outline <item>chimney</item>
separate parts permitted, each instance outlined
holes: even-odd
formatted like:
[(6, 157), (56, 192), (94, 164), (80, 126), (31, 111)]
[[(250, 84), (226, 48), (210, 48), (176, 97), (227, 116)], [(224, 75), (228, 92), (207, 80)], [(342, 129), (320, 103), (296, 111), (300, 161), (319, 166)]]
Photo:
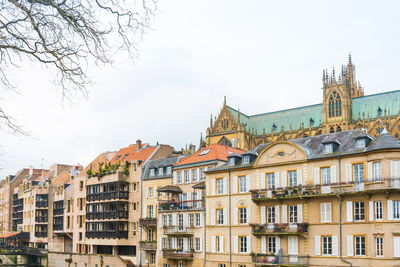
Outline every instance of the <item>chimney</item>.
[(29, 175), (33, 175), (33, 166), (30, 166), (29, 169)]
[(142, 143), (140, 139), (139, 138), (136, 142), (136, 149), (139, 150), (141, 149)]
[(193, 154), (196, 152), (196, 145), (192, 145), (192, 143), (189, 147), (190, 153)]

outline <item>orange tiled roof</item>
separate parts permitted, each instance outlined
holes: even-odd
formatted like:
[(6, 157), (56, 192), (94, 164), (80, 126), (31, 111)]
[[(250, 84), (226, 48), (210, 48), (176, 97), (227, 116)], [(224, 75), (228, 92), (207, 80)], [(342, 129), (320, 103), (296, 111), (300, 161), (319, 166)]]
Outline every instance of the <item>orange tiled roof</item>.
[(81, 175), (85, 175), (86, 177), (86, 173), (91, 167), (93, 172), (97, 172), (99, 169), (99, 164), (102, 163), (108, 162), (115, 154), (115, 152), (104, 152), (100, 154), (95, 158), (95, 159), (82, 170), (78, 176)]
[[(245, 151), (240, 149), (234, 148), (231, 147), (218, 144), (212, 144), (207, 147), (201, 149), (192, 155), (189, 156), (184, 158), (175, 164), (174, 166), (180, 166), (193, 163), (206, 162), (204, 161), (218, 160), (227, 161), (227, 156), (231, 153), (236, 153), (241, 154), (245, 152)], [(200, 155), (200, 154), (205, 150), (209, 150), (208, 154)]]
[(146, 161), (159, 146), (168, 146), (166, 145), (149, 146), (146, 144), (142, 145), (141, 149), (137, 151), (137, 145), (135, 144), (136, 145), (131, 145), (127, 147), (120, 149), (114, 156), (110, 161), (110, 163), (115, 164), (119, 162), (117, 161), (121, 161), (121, 163), (128, 161), (130, 162), (134, 160), (141, 160), (142, 162)]
[(70, 173), (66, 172), (62, 172), (59, 176), (55, 177), (51, 182), (53, 184), (62, 184), (71, 183), (71, 177)]
[(5, 238), (13, 236), (20, 234), (19, 232), (15, 233), (6, 233), (2, 235), (0, 235), (0, 238)]

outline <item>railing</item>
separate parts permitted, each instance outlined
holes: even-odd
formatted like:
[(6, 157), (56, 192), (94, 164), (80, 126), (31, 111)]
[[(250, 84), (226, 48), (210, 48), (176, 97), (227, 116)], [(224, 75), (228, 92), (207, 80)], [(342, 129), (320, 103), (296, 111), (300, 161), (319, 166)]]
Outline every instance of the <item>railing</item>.
[(36, 203), (36, 207), (39, 208), (45, 207), (46, 209), (48, 206), (48, 201), (37, 201)]
[(87, 200), (88, 202), (93, 201), (102, 200), (121, 199), (128, 199), (129, 197), (129, 192), (121, 191), (123, 192), (112, 191), (114, 192), (102, 192), (91, 194), (87, 194)]
[(47, 223), (48, 221), (48, 217), (46, 216), (36, 216), (35, 218), (35, 222), (42, 223)]
[(163, 250), (163, 257), (169, 259), (184, 259), (189, 260), (193, 259), (194, 255), (193, 253), (180, 251), (174, 250)]
[(22, 218), (16, 219), (13, 218), (13, 224), (18, 225), (18, 224), (22, 224), (23, 223), (23, 219)]
[(156, 250), (157, 248), (157, 241), (140, 241), (139, 244), (140, 242), (141, 249), (146, 250)]
[(170, 227), (164, 227), (164, 235), (177, 235), (175, 236), (184, 235), (193, 235), (194, 233), (194, 227), (180, 226), (174, 226)]
[(19, 206), (23, 206), (23, 199), (16, 199), (18, 200), (13, 200), (13, 206), (15, 207)]
[(62, 231), (63, 229), (63, 224), (53, 224), (53, 231)]
[(64, 213), (64, 208), (57, 208), (53, 209), (53, 215), (55, 216), (59, 215), (63, 215)]
[(288, 224), (249, 224), (252, 228), (252, 234), (255, 235), (269, 235), (273, 234), (282, 235), (286, 234), (289, 235), (300, 235), (304, 234), (308, 232), (308, 224), (306, 223), (290, 223)]
[(40, 231), (35, 231), (35, 237), (39, 237), (37, 238), (43, 237), (47, 237), (47, 231), (42, 231), (38, 232)]
[(47, 256), (48, 252), (46, 249), (41, 249), (37, 248), (27, 247), (1, 246), (0, 249), (0, 254), (3, 255), (24, 255), (43, 256)]
[(144, 227), (157, 227), (157, 218), (139, 218), (139, 224)]
[(21, 205), (19, 206), (13, 206), (13, 210), (14, 212), (18, 212), (23, 210), (23, 206)]
[(186, 201), (180, 201), (160, 202), (159, 205), (159, 211), (167, 211), (186, 210), (200, 210), (204, 209), (203, 200), (188, 200)]
[(309, 256), (305, 255), (272, 255), (262, 254), (252, 255), (252, 262), (258, 266), (270, 266), (271, 264), (275, 264), (278, 266), (308, 266)]
[(112, 239), (117, 238), (115, 239), (123, 238), (127, 239), (128, 237), (128, 231), (86, 231), (86, 238), (103, 238)]
[[(372, 181), (352, 182), (342, 182), (341, 184), (337, 183), (328, 184), (320, 185), (301, 185), (293, 187), (277, 188), (255, 190), (251, 190), (252, 196), (252, 200), (255, 202), (259, 202), (277, 199), (286, 198), (304, 198), (317, 197), (322, 195), (326, 195), (349, 194), (366, 191), (392, 190), (396, 189), (400, 189), (400, 178), (386, 178), (379, 180)], [(339, 193), (339, 186), (342, 188)]]
[(105, 211), (103, 212), (87, 212), (86, 215), (86, 219), (90, 220), (103, 219), (128, 219), (129, 213), (128, 211)]

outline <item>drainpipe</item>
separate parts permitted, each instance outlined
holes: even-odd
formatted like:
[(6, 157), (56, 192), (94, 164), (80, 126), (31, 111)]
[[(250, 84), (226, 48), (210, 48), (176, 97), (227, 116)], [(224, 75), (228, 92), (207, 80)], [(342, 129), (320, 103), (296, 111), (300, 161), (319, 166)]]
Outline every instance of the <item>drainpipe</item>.
[(228, 167), (228, 184), (229, 208), (229, 266), (232, 267), (232, 251), (231, 249), (232, 243), (231, 218), (231, 173)]
[[(143, 189), (143, 183), (142, 174), (140, 177), (140, 187), (141, 185), (140, 194), (140, 214), (139, 218), (142, 218), (143, 200), (143, 193), (142, 195)], [(139, 250), (140, 259), (139, 266), (142, 266), (142, 251), (141, 246)], [(142, 227), (140, 227), (140, 242), (142, 239)], [(142, 172), (146, 171), (143, 168), (142, 167)], [(138, 225), (137, 225), (138, 228), (140, 226)], [(140, 167), (139, 165), (138, 168)], [(139, 224), (139, 222), (137, 223)]]
[[(207, 267), (206, 262), (206, 194), (205, 192), (203, 199), (204, 210), (203, 213), (203, 242), (204, 260), (204, 267)], [(201, 171), (201, 169), (198, 170)], [(200, 175), (202, 175), (201, 172)], [(206, 188), (205, 190), (207, 190)]]
[(349, 265), (352, 266), (352, 263), (348, 261), (343, 258), (342, 247), (343, 249), (342, 241), (343, 237), (342, 239), (342, 198), (340, 197), (341, 189), (341, 165), (340, 156), (338, 156), (338, 162), (339, 168), (338, 166), (339, 172), (339, 215), (340, 213), (339, 217), (340, 235), (339, 234), (340, 242), (340, 247), (339, 251), (340, 255), (340, 260)]

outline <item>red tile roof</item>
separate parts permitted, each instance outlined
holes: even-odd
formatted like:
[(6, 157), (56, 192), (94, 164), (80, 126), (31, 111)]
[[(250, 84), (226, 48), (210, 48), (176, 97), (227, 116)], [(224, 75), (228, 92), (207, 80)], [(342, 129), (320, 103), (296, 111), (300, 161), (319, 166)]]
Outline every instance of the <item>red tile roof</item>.
[(115, 154), (115, 152), (104, 152), (100, 154), (95, 158), (95, 159), (82, 170), (78, 176), (81, 175), (87, 176), (86, 175), (87, 172), (91, 167), (93, 172), (97, 172), (99, 169), (99, 164), (102, 163), (108, 162)]
[(59, 176), (55, 177), (51, 182), (51, 184), (61, 184), (72, 183), (71, 177), (70, 173), (66, 172), (62, 172)]
[(121, 161), (121, 163), (128, 161), (130, 162), (134, 160), (138, 160), (142, 161), (142, 163), (146, 161), (153, 153), (158, 148), (161, 146), (166, 146), (168, 145), (163, 145), (149, 146), (145, 144), (141, 146), (141, 149), (137, 150), (137, 145), (135, 144), (136, 145), (131, 145), (127, 147), (120, 149), (114, 156), (110, 161), (110, 163), (115, 164)]
[[(245, 152), (245, 151), (240, 149), (234, 148), (231, 147), (218, 144), (212, 144), (207, 147), (201, 149), (192, 155), (189, 156), (184, 158), (175, 164), (174, 166), (180, 166), (193, 163), (206, 162), (204, 161), (218, 160), (227, 161), (227, 156), (232, 153), (236, 153), (241, 154)], [(208, 150), (210, 151), (208, 153), (202, 153), (205, 154), (201, 156), (202, 152)]]

